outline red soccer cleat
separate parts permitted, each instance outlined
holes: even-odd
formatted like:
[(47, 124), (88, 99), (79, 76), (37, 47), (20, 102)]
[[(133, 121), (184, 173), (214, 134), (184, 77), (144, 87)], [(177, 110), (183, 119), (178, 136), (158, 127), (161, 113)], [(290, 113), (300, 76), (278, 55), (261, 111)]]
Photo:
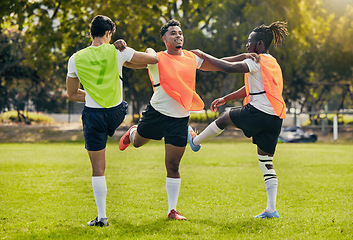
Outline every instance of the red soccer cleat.
[(172, 209), (168, 215), (168, 219), (179, 220), (187, 220), (186, 218), (179, 213), (173, 209)]
[(127, 132), (121, 137), (119, 144), (119, 148), (122, 152), (123, 151), (129, 146), (130, 142), (130, 133), (132, 129), (137, 128), (137, 125), (132, 125), (134, 126), (131, 126)]

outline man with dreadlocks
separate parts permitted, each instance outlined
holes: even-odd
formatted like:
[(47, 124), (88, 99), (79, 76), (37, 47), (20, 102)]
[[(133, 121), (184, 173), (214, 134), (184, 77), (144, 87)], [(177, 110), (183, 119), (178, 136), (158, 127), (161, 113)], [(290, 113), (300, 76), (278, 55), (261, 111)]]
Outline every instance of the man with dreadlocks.
[(274, 37), (275, 46), (282, 44), (284, 37), (288, 35), (287, 26), (286, 22), (277, 21), (268, 26), (262, 25), (254, 29), (250, 34), (246, 45), (248, 53), (256, 53), (260, 55), (260, 60), (257, 64), (253, 59), (249, 58), (245, 59), (243, 54), (235, 56), (219, 59), (197, 50), (192, 51), (206, 61), (228, 73), (245, 73), (245, 83), (242, 88), (223, 97), (215, 99), (212, 103), (210, 107), (212, 111), (216, 111), (218, 107), (224, 104), (228, 101), (244, 98), (243, 107), (237, 108), (233, 108), (229, 111), (225, 112), (198, 135), (197, 135), (189, 125), (188, 140), (193, 151), (199, 151), (201, 142), (221, 134), (227, 126), (233, 126), (241, 129), (246, 137), (252, 137), (253, 143), (257, 145), (257, 150), (259, 161), (259, 165), (264, 177), (267, 194), (267, 205), (266, 209), (254, 218), (278, 218), (279, 214), (275, 207), (276, 203), (277, 188), (278, 182), (272, 162), (279, 135), (281, 130), (282, 122), (286, 115), (286, 108), (285, 103), (282, 97), (283, 82), (281, 69), (275, 58), (268, 53), (268, 50)]

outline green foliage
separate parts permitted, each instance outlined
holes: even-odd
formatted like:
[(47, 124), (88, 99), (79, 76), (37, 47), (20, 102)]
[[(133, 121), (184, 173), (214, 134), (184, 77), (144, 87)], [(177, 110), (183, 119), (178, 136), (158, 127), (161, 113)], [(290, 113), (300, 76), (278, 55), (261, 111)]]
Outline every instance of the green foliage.
[(210, 110), (206, 110), (208, 111), (196, 112), (191, 112), (189, 120), (192, 123), (209, 123), (216, 119), (218, 117), (219, 113), (217, 112), (213, 112)]
[[(330, 114), (320, 113), (322, 114), (314, 115), (310, 118), (312, 119), (308, 119), (305, 123), (304, 121), (303, 126), (314, 125), (321, 125), (322, 123), (322, 121), (327, 121), (327, 124), (331, 126), (332, 126), (334, 117), (337, 114)], [(345, 125), (353, 125), (353, 115), (345, 114), (338, 114), (338, 124)]]
[(117, 153), (117, 142), (107, 144), (107, 162), (106, 177), (108, 189), (107, 202), (107, 215), (111, 226), (104, 228), (91, 228), (86, 226), (86, 222), (96, 217), (97, 213), (91, 182), (91, 166), (82, 144), (63, 143), (51, 144), (0, 144), (1, 187), (0, 201), (3, 206), (0, 210), (0, 236), (4, 239), (172, 239), (332, 239), (353, 239), (352, 220), (353, 210), (351, 183), (353, 167), (351, 161), (351, 145), (331, 144), (279, 144), (275, 158), (275, 169), (279, 180), (277, 202), (280, 218), (268, 220), (253, 219), (254, 215), (262, 211), (266, 205), (266, 195), (255, 147), (250, 141), (242, 142), (220, 141), (203, 143), (201, 151), (196, 154), (187, 148), (181, 164), (182, 183), (177, 208), (189, 221), (167, 221), (167, 197), (165, 187), (164, 144), (152, 142), (140, 149), (129, 148), (122, 152)]
[[(316, 105), (322, 109), (322, 102), (337, 94), (329, 89), (323, 93), (317, 91), (316, 87), (322, 82), (334, 83), (349, 82), (352, 93), (352, 69), (353, 53), (350, 44), (352, 37), (353, 6), (350, 0), (333, 1), (329, 0), (290, 0), (286, 1), (272, 0), (235, 1), (231, 0), (171, 0), (167, 1), (161, 0), (138, 1), (132, 0), (91, 1), (85, 0), (61, 1), (49, 0), (1, 1), (0, 10), (0, 60), (0, 104), (0, 109), (13, 105), (8, 94), (14, 88), (27, 99), (35, 99), (36, 108), (50, 111), (50, 106), (55, 106), (54, 111), (59, 111), (63, 106), (61, 98), (64, 94), (66, 72), (68, 59), (75, 52), (90, 45), (89, 26), (91, 19), (98, 14), (103, 14), (112, 18), (117, 23), (117, 31), (113, 36), (113, 40), (122, 38), (134, 49), (144, 51), (148, 46), (158, 51), (166, 50), (159, 36), (159, 30), (162, 24), (171, 18), (175, 18), (181, 21), (185, 37), (185, 49), (198, 48), (217, 57), (235, 55), (246, 51), (245, 44), (252, 29), (261, 24), (269, 24), (274, 21), (281, 20), (287, 21), (290, 34), (281, 48), (270, 47), (270, 53), (276, 57), (283, 70), (284, 80), (284, 97), (288, 103), (295, 100), (309, 108)], [(243, 76), (239, 74), (227, 74), (216, 72), (206, 72), (198, 71), (196, 89), (208, 106), (214, 98), (230, 93), (243, 85)], [(140, 107), (148, 102), (152, 93), (147, 71), (124, 69), (125, 98), (133, 104), (133, 113), (138, 113)], [(40, 98), (43, 91), (48, 93), (42, 102)], [(324, 96), (313, 99), (311, 95)], [(49, 98), (60, 103), (53, 104)]]
[[(338, 123), (340, 124), (349, 125), (353, 125), (353, 115), (343, 114), (338, 114)], [(331, 124), (333, 123), (333, 119), (335, 115), (336, 114), (320, 114), (319, 117), (321, 120), (326, 118), (328, 119), (328, 123)]]
[(39, 113), (30, 112), (26, 112), (20, 111), (20, 117), (17, 111), (8, 111), (3, 113), (0, 116), (0, 122), (6, 123), (15, 122), (35, 123), (43, 123), (45, 124), (54, 122), (54, 119), (45, 114)]

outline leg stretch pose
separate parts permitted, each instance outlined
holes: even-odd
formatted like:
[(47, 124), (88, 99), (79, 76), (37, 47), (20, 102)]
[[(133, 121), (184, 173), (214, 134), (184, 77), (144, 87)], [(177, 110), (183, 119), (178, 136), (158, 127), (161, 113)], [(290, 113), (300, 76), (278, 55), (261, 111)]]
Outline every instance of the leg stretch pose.
[(235, 108), (223, 113), (218, 119), (213, 122), (203, 131), (198, 135), (196, 135), (189, 126), (189, 140), (193, 145), (198, 146), (204, 141), (220, 134), (224, 131), (226, 127), (237, 127), (243, 130), (244, 134), (248, 137), (252, 137), (254, 142), (258, 146), (257, 150), (260, 168), (264, 177), (268, 200), (266, 210), (258, 216), (258, 218), (271, 217), (278, 217), (278, 213), (275, 206), (276, 202), (277, 188), (278, 183), (275, 171), (272, 162), (274, 153), (281, 127), (282, 120), (274, 116), (267, 115), (253, 107), (250, 104), (242, 108)]
[[(115, 23), (109, 18), (105, 16), (99, 15), (92, 20), (90, 29), (92, 41), (92, 45), (75, 53), (70, 57), (68, 65), (68, 71), (66, 81), (68, 97), (70, 101), (86, 102), (82, 115), (82, 119), (85, 142), (85, 148), (87, 149), (92, 168), (92, 185), (97, 208), (98, 212), (98, 216), (93, 220), (87, 223), (88, 226), (108, 226), (108, 221), (106, 215), (106, 205), (107, 187), (105, 177), (105, 151), (108, 136), (113, 136), (114, 132), (123, 121), (127, 112), (127, 103), (123, 100), (122, 95), (123, 83), (120, 79), (122, 78), (122, 67), (128, 62), (136, 64), (154, 64), (158, 62), (158, 57), (153, 49), (147, 49), (145, 53), (136, 51), (132, 48), (128, 48), (123, 51), (118, 51), (114, 46), (109, 43), (115, 30)], [(81, 83), (85, 90), (79, 88)], [(105, 69), (102, 74), (101, 69)]]
[(163, 26), (160, 31), (162, 40), (166, 47), (165, 51), (157, 53), (159, 60), (158, 64), (133, 66), (131, 63), (131, 67), (144, 68), (148, 67), (149, 75), (154, 91), (151, 100), (137, 126), (133, 126), (124, 135), (121, 139), (119, 145), (120, 150), (124, 150), (131, 142), (134, 147), (139, 147), (147, 143), (151, 139), (160, 140), (164, 137), (165, 145), (165, 164), (167, 172), (166, 185), (169, 205), (168, 214), (168, 219), (185, 220), (186, 218), (179, 214), (176, 209), (181, 181), (179, 170), (180, 161), (184, 153), (187, 142), (188, 126), (190, 111), (197, 111), (202, 110), (204, 106), (203, 102), (199, 96), (195, 91), (196, 77), (196, 70), (199, 69), (207, 71), (217, 70), (222, 70), (204, 61), (194, 53), (186, 50), (182, 49), (184, 38), (179, 21), (172, 19)]
[(176, 211), (181, 181), (179, 170), (180, 162), (184, 153), (187, 142), (187, 134), (188, 118), (172, 118), (159, 113), (150, 105), (149, 105), (143, 113), (143, 115), (138, 124), (131, 127), (124, 135), (121, 139), (119, 145), (120, 150), (124, 150), (131, 143), (136, 148), (138, 148), (149, 142), (150, 139), (159, 140), (164, 136), (165, 146), (165, 165), (167, 173), (166, 180), (166, 187), (168, 199), (168, 218), (178, 220), (186, 220), (186, 218)]
[(226, 103), (227, 101), (244, 98), (244, 106), (240, 108), (233, 108), (229, 111), (222, 114), (218, 119), (213, 122), (202, 132), (198, 136), (190, 126), (189, 131), (188, 140), (193, 151), (199, 151), (201, 142), (221, 134), (227, 126), (240, 128), (246, 136), (253, 139), (253, 143), (257, 145), (257, 150), (260, 168), (264, 177), (267, 194), (267, 208), (255, 218), (278, 218), (279, 215), (276, 209), (276, 201), (278, 180), (272, 163), (274, 154), (286, 109), (284, 101), (282, 97), (283, 86), (283, 82), (281, 69), (275, 58), (268, 53), (268, 49), (274, 37), (275, 39), (275, 44), (281, 44), (284, 36), (288, 34), (285, 22), (274, 22), (268, 26), (262, 25), (254, 29), (249, 36), (247, 46), (248, 53), (258, 53), (261, 61), (257, 62), (249, 58), (246, 59), (241, 55), (219, 59), (197, 50), (193, 51), (207, 62), (217, 66), (225, 72), (245, 73), (245, 83), (243, 87), (236, 91), (213, 101), (211, 105), (211, 110), (216, 111), (218, 107)]

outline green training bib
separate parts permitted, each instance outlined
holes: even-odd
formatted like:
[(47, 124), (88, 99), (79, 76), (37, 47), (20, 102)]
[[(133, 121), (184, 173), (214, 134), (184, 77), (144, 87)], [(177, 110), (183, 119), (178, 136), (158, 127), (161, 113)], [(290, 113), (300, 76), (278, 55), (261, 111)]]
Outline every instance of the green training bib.
[(103, 44), (97, 47), (88, 47), (79, 51), (75, 55), (75, 63), (79, 79), (85, 90), (92, 98), (95, 101), (101, 106), (105, 108), (109, 108), (118, 104), (122, 97), (118, 65), (118, 57), (115, 46), (108, 44)]

